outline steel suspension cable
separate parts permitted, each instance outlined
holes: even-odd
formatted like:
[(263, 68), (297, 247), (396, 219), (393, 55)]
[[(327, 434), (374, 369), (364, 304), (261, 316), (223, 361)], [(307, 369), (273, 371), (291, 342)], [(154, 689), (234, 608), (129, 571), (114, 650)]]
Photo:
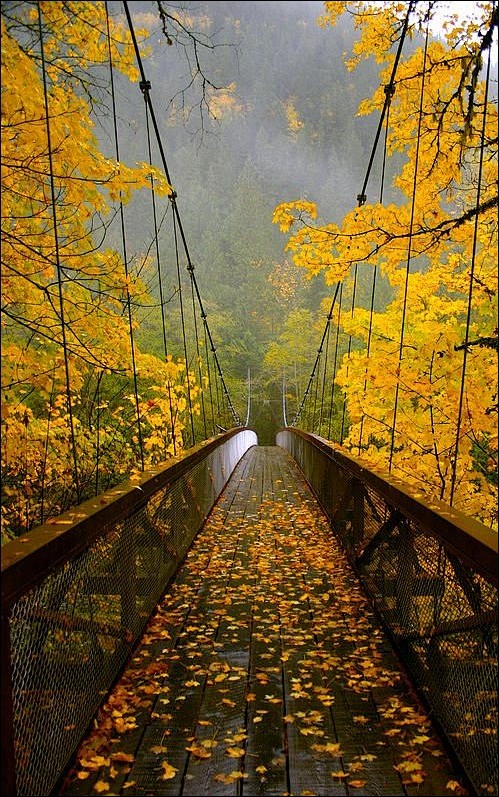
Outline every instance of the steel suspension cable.
[[(322, 342), (321, 347), (318, 351), (317, 369), (315, 376), (315, 386), (313, 406), (312, 419), (310, 425), (309, 431), (314, 432), (316, 428), (316, 422), (315, 422), (317, 406), (318, 392), (320, 373), (320, 369), (321, 363), (323, 359), (323, 355)], [(324, 334), (327, 328), (327, 323), (324, 332)]]
[(478, 210), (480, 206), (484, 156), (487, 113), (488, 93), (490, 79), (491, 59), (489, 50), (485, 84), (483, 116), (482, 120), (480, 153), (477, 180), (476, 209), (474, 225), (468, 296), (465, 336), (463, 347), (463, 362), (461, 374), (460, 393), (456, 429), (456, 436), (453, 455), (451, 459), (451, 483), (449, 503), (452, 507), (455, 492), (457, 475), (457, 464), (461, 432), (466, 376), (472, 309), (473, 289), (478, 239), (478, 229), (479, 215)]
[(49, 109), (49, 97), (46, 70), (45, 54), (43, 38), (42, 15), (41, 3), (37, 3), (43, 85), (45, 118), (47, 141), (47, 151), (49, 166), (49, 177), (55, 253), (55, 260), (57, 279), (59, 308), (65, 377), (66, 400), (71, 443), (71, 449), (74, 472), (74, 480), (77, 502), (79, 504), (81, 498), (78, 463), (75, 434), (75, 428), (71, 396), (71, 385), (66, 330), (66, 325), (62, 279), (62, 268), (57, 221), (57, 215), (55, 181), (53, 164)]
[(429, 32), (429, 13), (427, 20), (422, 72), (420, 98), (419, 104), (416, 146), (412, 191), (411, 212), (409, 228), (408, 247), (405, 274), (401, 327), (398, 357), (397, 377), (391, 433), (389, 463), (389, 472), (391, 472), (393, 460), (400, 388), (401, 381), (400, 376), (403, 354), (407, 306), (409, 278), (412, 255), (412, 243), (416, 205), (417, 183), (419, 160), (425, 86), (427, 55)]
[(40, 524), (44, 524), (45, 512), (45, 481), (48, 456), (50, 429), (54, 401), (55, 385), (55, 366), (52, 370), (52, 380), (47, 420), (47, 426), (44, 445), (41, 473), (40, 507)]
[(328, 315), (328, 320), (325, 327), (317, 353), (313, 368), (308, 381), (307, 387), (292, 425), (295, 425), (301, 416), (305, 402), (309, 396), (310, 390), (322, 352), (323, 345), (327, 330), (327, 326), (330, 321), (340, 287), (341, 283), (338, 281)]
[(96, 442), (96, 453), (95, 476), (95, 495), (99, 495), (100, 458), (101, 456), (100, 425), (100, 400), (101, 395), (100, 388), (104, 372), (100, 371), (98, 374), (95, 396), (97, 415)]
[[(366, 371), (364, 380), (363, 393), (364, 402), (367, 389), (369, 360), (371, 347), (373, 322), (374, 311), (377, 282), (378, 265), (376, 263), (373, 269), (373, 275), (371, 291), (369, 321), (368, 334), (366, 350)], [(384, 196), (384, 188), (386, 169), (387, 147), (391, 100), (394, 93), (394, 86), (387, 85), (384, 90), (389, 99), (386, 115), (385, 131), (382, 162), (382, 168), (379, 201), (382, 205)], [(365, 415), (363, 412), (361, 420), (359, 436), (358, 453), (361, 454)]]
[(204, 343), (207, 367), (208, 388), (209, 392), (210, 400), (211, 424), (212, 434), (215, 435), (215, 414), (212, 382), (210, 360), (208, 338), (205, 320), (203, 317), (203, 325)]
[(336, 374), (339, 343), (339, 335), (342, 303), (343, 283), (341, 283), (339, 292), (338, 311), (338, 316), (336, 324), (336, 332), (335, 349), (333, 371), (331, 382), (331, 398), (329, 419), (328, 428), (328, 439), (331, 439), (332, 418), (334, 407), (334, 398), (336, 383)]
[(181, 276), (177, 228), (177, 220), (174, 214), (173, 219), (174, 243), (177, 278), (182, 335), (185, 364), (185, 374), (189, 413), (191, 432), (191, 445), (194, 446), (196, 441), (195, 436), (191, 390), (189, 374), (189, 360), (187, 346), (187, 340), (185, 318), (183, 296), (183, 292)]
[[(360, 193), (357, 195), (358, 205), (361, 206), (366, 203), (367, 197), (366, 192), (369, 179), (383, 125), (385, 116), (390, 104), (394, 89), (394, 82), (407, 32), (409, 20), (411, 14), (416, 3), (416, 0), (410, 0), (408, 9), (405, 17), (389, 82), (385, 88), (385, 99), (379, 121), (363, 185)], [(309, 392), (318, 362), (317, 357), (302, 402), (292, 424), (296, 423), (302, 412), (305, 401), (308, 397)], [(344, 402), (342, 425), (341, 438), (343, 435), (345, 406)], [(331, 425), (331, 414), (330, 420), (329, 429)], [(334, 393), (334, 381), (333, 383), (333, 395)]]
[[(358, 267), (358, 263), (355, 263), (351, 305), (351, 317), (353, 320), (355, 307), (357, 283)], [(340, 437), (340, 444), (343, 444), (344, 436), (344, 431), (346, 412), (346, 391), (344, 391)], [(349, 363), (351, 355), (352, 335), (351, 333), (349, 336), (347, 352), (347, 358), (346, 375), (348, 378), (349, 367)]]
[[(237, 425), (241, 424), (230, 398), (213, 342), (207, 319), (196, 278), (187, 242), (176, 201), (176, 194), (174, 191), (170, 199), (185, 253), (188, 266), (192, 271), (192, 278), (195, 292), (201, 315), (205, 322), (207, 334), (209, 338), (217, 372), (222, 383), (223, 390), (227, 398), (232, 417)], [(172, 186), (172, 181), (170, 177), (161, 137), (149, 91), (147, 97), (151, 120), (155, 133), (163, 169), (168, 182)], [(142, 60), (138, 46), (134, 28), (129, 9), (127, 0), (123, 0), (124, 8), (142, 81), (147, 82)]]
[[(157, 219), (156, 199), (154, 191), (154, 178), (152, 173), (150, 178), (151, 186), (151, 199), (153, 216), (154, 232), (154, 238), (156, 258), (160, 304), (161, 312), (163, 345), (165, 361), (168, 364), (168, 350), (166, 329), (165, 305), (164, 301), (162, 271), (161, 267), (162, 263), (159, 246), (159, 239)], [(144, 96), (147, 141), (149, 161), (152, 167), (152, 151), (149, 118), (149, 110), (146, 95), (150, 88), (150, 82), (142, 83), (141, 81), (140, 88)], [(175, 427), (175, 415), (173, 407), (173, 402), (171, 384), (171, 380), (167, 379), (167, 385), (172, 442), (174, 457), (177, 452), (177, 447)]]
[(251, 408), (251, 391), (252, 387), (251, 376), (251, 369), (252, 368), (248, 367), (248, 372), (247, 379), (248, 389), (247, 408), (246, 417), (244, 425), (245, 427), (249, 427), (249, 423)]
[[(121, 189), (119, 205), (121, 233), (125, 279), (125, 305), (127, 310), (132, 369), (138, 440), (141, 468), (143, 472), (145, 467), (142, 434), (137, 375), (134, 337), (133, 330), (133, 322), (130, 293), (128, 284), (129, 278), (128, 257), (124, 211)], [(113, 112), (113, 124), (116, 159), (119, 163), (120, 157), (114, 79), (114, 71), (111, 44), (108, 5), (108, 0), (105, 0), (106, 19), (110, 74), (110, 82)]]
[(327, 370), (329, 350), (330, 330), (331, 324), (331, 318), (328, 318), (327, 326), (326, 345), (324, 356), (324, 361), (323, 374), (321, 394), (321, 400), (319, 420), (319, 435), (322, 435), (322, 427), (324, 407), (326, 382)]
[(198, 329), (195, 295), (194, 286), (193, 273), (191, 269), (189, 269), (191, 289), (191, 294), (192, 310), (197, 359), (200, 394), (204, 431), (205, 440), (208, 436), (204, 400), (204, 392), (202, 388), (203, 383), (202, 379), (201, 356), (199, 344)]
[(360, 193), (357, 197), (359, 206), (365, 204), (367, 198), (366, 193), (368, 183), (382, 128), (383, 128), (383, 121), (391, 100), (391, 94), (394, 88), (394, 82), (408, 28), (409, 19), (417, 0), (410, 0), (406, 16), (404, 20), (403, 26), (389, 82), (385, 91), (385, 99), (378, 125), (370, 157), (363, 185)]
[(283, 369), (282, 390), (282, 407), (283, 425), (285, 429), (288, 425), (287, 418), (287, 412), (286, 393), (287, 391), (285, 366)]

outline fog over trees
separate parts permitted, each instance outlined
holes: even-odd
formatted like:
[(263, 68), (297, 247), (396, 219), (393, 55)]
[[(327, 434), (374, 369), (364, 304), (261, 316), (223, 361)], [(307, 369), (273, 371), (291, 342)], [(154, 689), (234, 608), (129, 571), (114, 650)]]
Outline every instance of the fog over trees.
[[(230, 386), (244, 408), (247, 368), (251, 368), (253, 384), (252, 417), (264, 442), (272, 442), (275, 429), (282, 425), (281, 394), (282, 373), (274, 373), (263, 360), (270, 346), (285, 329), (289, 315), (300, 309), (318, 312), (321, 300), (331, 293), (320, 276), (309, 281), (291, 264), (284, 250), (285, 240), (271, 220), (274, 207), (281, 202), (305, 197), (316, 200), (324, 218), (338, 222), (354, 204), (363, 180), (378, 120), (357, 116), (358, 102), (370, 96), (378, 84), (376, 64), (366, 64), (352, 74), (345, 67), (342, 56), (350, 51), (355, 37), (352, 20), (346, 16), (334, 30), (320, 28), (315, 21), (323, 11), (322, 2), (193, 2), (184, 4), (193, 32), (199, 31), (214, 48), (199, 51), (204, 76), (217, 87), (229, 87), (229, 91), (207, 89), (210, 109), (203, 103), (201, 79), (183, 93), (190, 81), (184, 49), (176, 41), (170, 47), (160, 29), (156, 3), (129, 3), (136, 26), (146, 25), (150, 31), (151, 56), (144, 61), (151, 87), (151, 96), (160, 125), (169, 167), (202, 292)], [(134, 99), (127, 86), (126, 106), (129, 117), (123, 119), (120, 135), (124, 152), (144, 146), (143, 104), (139, 89)], [(302, 384), (312, 365), (325, 316), (317, 316), (317, 329), (303, 329), (303, 345), (309, 356), (306, 366), (302, 359), (300, 378)], [(149, 313), (139, 334), (149, 347), (155, 348), (155, 317)], [(131, 239), (139, 240), (145, 224), (139, 221)], [(374, 164), (373, 186), (379, 178), (379, 163)], [(288, 299), (282, 292), (283, 280), (287, 287)]]

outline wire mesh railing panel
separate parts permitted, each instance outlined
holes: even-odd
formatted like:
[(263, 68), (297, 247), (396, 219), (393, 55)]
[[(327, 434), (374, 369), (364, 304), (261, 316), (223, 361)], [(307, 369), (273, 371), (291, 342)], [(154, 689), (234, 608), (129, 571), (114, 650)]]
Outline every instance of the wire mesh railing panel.
[[(494, 561), (497, 541), (490, 530), (480, 524), (467, 523), (459, 514), (443, 506), (441, 515), (418, 499), (409, 497), (410, 488), (368, 471), (365, 466), (337, 453), (323, 441), (305, 433), (288, 430), (278, 435), (278, 443), (290, 451), (331, 519), (333, 529), (339, 536), (389, 632), (399, 655), (407, 666), (420, 693), (424, 697), (462, 768), (473, 791), (478, 794), (497, 794), (497, 582)], [(322, 469), (317, 463), (317, 457), (322, 459)]]
[[(188, 462), (154, 489), (147, 489), (146, 480), (122, 493), (128, 509), (113, 521), (108, 516), (103, 528), (64, 561), (57, 561), (24, 590), (18, 583), (12, 596), (2, 595), (2, 618), (7, 620), (9, 630), (11, 698), (15, 767), (16, 795), (49, 795), (108, 690), (131, 652), (133, 646), (235, 466), (248, 447), (256, 442), (256, 435), (244, 429), (207, 448), (204, 458), (198, 453), (190, 466)], [(92, 524), (100, 525), (98, 512), (91, 515)], [(124, 710), (123, 725), (134, 721)]]
[[(117, 567), (117, 554), (121, 563), (132, 557), (134, 552), (127, 540), (129, 534), (114, 530), (84, 553), (62, 567), (13, 605), (10, 622), (11, 632), (14, 731), (18, 795), (43, 795), (50, 791), (57, 766), (65, 763), (96, 709), (117, 668), (125, 660), (132, 636), (133, 608), (125, 601), (129, 591), (129, 579), (123, 579)], [(109, 594), (97, 593), (96, 583), (106, 579), (112, 580), (114, 586)]]

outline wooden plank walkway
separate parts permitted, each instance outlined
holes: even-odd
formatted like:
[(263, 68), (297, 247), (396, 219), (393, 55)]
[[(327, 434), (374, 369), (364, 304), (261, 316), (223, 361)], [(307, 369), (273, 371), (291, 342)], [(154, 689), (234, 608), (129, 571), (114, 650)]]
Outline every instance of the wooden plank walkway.
[(406, 795), (410, 796), (464, 794), (438, 738), (399, 665), (321, 511), (291, 458), (279, 447), (252, 447), (241, 460), (122, 676), (102, 710), (98, 724), (83, 745), (59, 795), (228, 795)]

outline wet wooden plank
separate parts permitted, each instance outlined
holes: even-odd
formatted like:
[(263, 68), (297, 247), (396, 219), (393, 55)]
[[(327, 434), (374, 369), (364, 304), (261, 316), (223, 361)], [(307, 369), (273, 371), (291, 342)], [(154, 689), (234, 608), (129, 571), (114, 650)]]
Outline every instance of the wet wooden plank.
[[(443, 752), (400, 669), (356, 579), (294, 462), (278, 447), (251, 448), (238, 466), (157, 612), (111, 698), (111, 707), (132, 724), (128, 731), (120, 730), (119, 718), (104, 712), (105, 721), (112, 724), (87, 748), (107, 762), (88, 770), (89, 778), (78, 780), (75, 769), (60, 795), (93, 795), (106, 783), (105, 795), (183, 796), (328, 795), (437, 795), (454, 775), (445, 755), (435, 759), (433, 752)], [(423, 787), (412, 777), (420, 770), (410, 762), (424, 762)], [(120, 762), (119, 754), (131, 757)]]

